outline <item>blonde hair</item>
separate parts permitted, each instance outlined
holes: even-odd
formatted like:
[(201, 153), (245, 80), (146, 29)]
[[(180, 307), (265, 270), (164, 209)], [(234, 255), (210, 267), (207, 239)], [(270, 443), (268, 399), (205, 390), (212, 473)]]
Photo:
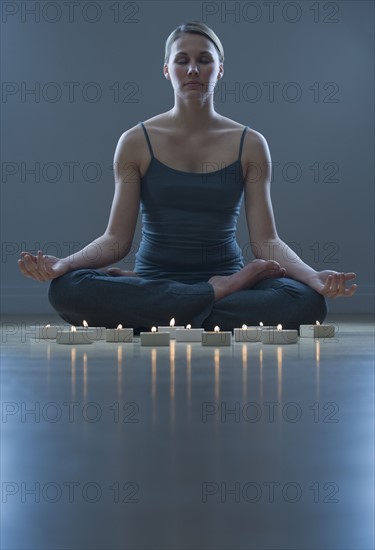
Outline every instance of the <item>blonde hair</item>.
[(214, 45), (217, 51), (219, 58), (219, 60), (222, 64), (224, 61), (224, 50), (221, 42), (218, 37), (213, 30), (203, 23), (199, 21), (189, 21), (189, 22), (179, 25), (169, 36), (166, 41), (165, 48), (165, 58), (164, 62), (168, 63), (170, 55), (172, 44), (184, 33), (191, 33), (200, 34), (204, 36), (210, 40)]

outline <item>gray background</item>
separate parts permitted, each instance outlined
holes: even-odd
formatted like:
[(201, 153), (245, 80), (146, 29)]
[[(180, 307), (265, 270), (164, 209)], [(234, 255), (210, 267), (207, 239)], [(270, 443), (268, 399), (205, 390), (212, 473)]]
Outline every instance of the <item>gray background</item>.
[[(215, 93), (216, 111), (265, 135), (274, 165), (272, 198), (279, 235), (313, 268), (357, 272), (359, 288), (353, 299), (329, 300), (330, 312), (370, 312), (373, 308), (374, 259), (373, 176), (374, 121), (373, 102), (374, 5), (372, 1), (303, 2), (279, 2), (272, 14), (266, 2), (204, 2), (196, 1), (80, 2), (69, 9), (66, 2), (5, 2), (2, 6), (1, 69), (2, 88), (1, 149), (2, 181), (1, 231), (2, 313), (52, 313), (47, 297), (48, 283), (40, 283), (23, 277), (16, 266), (20, 250), (36, 251), (40, 246), (45, 253), (64, 257), (101, 235), (106, 227), (114, 190), (112, 163), (117, 140), (127, 128), (173, 107), (173, 89), (162, 73), (165, 40), (176, 26), (193, 18), (205, 22), (219, 35), (225, 49), (224, 76)], [(248, 261), (252, 260), (243, 210), (238, 225), (238, 240)], [(133, 254), (120, 265), (130, 270), (134, 260)], [(135, 239), (135, 248), (140, 238), (140, 218)], [(269, 91), (273, 82), (274, 96)]]

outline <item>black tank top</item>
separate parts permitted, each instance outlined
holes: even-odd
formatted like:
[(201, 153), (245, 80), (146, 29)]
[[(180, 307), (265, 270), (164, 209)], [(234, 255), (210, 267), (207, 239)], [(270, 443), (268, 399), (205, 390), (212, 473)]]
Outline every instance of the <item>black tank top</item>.
[(142, 239), (137, 253), (134, 269), (139, 275), (148, 278), (166, 278), (187, 283), (206, 281), (213, 275), (230, 275), (244, 266), (242, 252), (236, 240), (236, 229), (238, 216), (242, 202), (244, 178), (242, 173), (241, 156), (244, 136), (248, 126), (244, 128), (241, 138), (238, 159), (231, 164), (219, 170), (202, 173), (185, 172), (168, 167), (154, 156), (145, 125), (141, 122), (151, 155), (151, 161), (145, 174), (141, 179)]

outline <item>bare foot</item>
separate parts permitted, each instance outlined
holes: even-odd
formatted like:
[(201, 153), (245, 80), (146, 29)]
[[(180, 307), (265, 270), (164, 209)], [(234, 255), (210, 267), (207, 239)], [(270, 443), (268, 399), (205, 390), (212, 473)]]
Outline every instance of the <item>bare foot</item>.
[(125, 271), (120, 269), (120, 268), (113, 267), (105, 270), (106, 272), (107, 273), (112, 276), (132, 276), (137, 277), (138, 275), (137, 273), (130, 271)]
[(215, 295), (215, 301), (219, 300), (239, 290), (250, 288), (260, 281), (267, 278), (275, 278), (285, 276), (286, 272), (285, 268), (281, 268), (277, 262), (272, 260), (265, 261), (267, 260), (255, 259), (239, 271), (229, 276), (214, 276), (207, 281), (213, 286)]

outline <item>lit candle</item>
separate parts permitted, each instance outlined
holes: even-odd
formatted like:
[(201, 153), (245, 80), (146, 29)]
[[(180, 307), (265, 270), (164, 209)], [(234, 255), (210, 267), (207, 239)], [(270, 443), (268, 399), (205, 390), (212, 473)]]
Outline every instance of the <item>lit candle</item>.
[(106, 337), (106, 327), (89, 327), (89, 326), (86, 320), (83, 320), (83, 326), (76, 327), (77, 331), (80, 332), (85, 332), (90, 339), (94, 341), (95, 340), (104, 340)]
[(170, 339), (175, 339), (176, 337), (176, 330), (179, 329), (184, 329), (184, 327), (182, 326), (175, 326), (175, 320), (176, 319), (172, 318), (169, 326), (160, 326), (159, 325), (158, 330), (160, 333), (164, 333), (168, 332), (170, 335)]
[(91, 344), (94, 342), (87, 333), (82, 331), (77, 331), (76, 327), (73, 325), (69, 331), (62, 331), (57, 333), (56, 340), (58, 344)]
[(335, 336), (335, 326), (331, 324), (321, 325), (317, 320), (315, 325), (300, 325), (300, 336), (310, 338), (331, 338)]
[(202, 334), (204, 330), (203, 328), (198, 328), (192, 329), (189, 323), (186, 327), (181, 329), (179, 328), (176, 329), (175, 336), (177, 342), (202, 342)]
[(52, 326), (48, 324), (44, 326), (37, 325), (31, 327), (30, 326), (31, 330), (35, 331), (35, 340), (46, 339), (56, 339), (57, 334), (60, 329), (61, 331), (61, 327), (57, 326)]
[(106, 342), (133, 342), (133, 328), (123, 328), (120, 323), (115, 329), (106, 329)]
[(298, 337), (298, 331), (293, 329), (282, 329), (282, 324), (278, 324), (276, 330), (272, 329), (262, 330), (262, 343), (267, 344), (293, 344), (297, 343)]
[(223, 331), (221, 332), (219, 327), (216, 325), (213, 332), (203, 332), (201, 336), (202, 340), (201, 341), (203, 346), (230, 346), (232, 342), (232, 334), (230, 331), (226, 332)]
[(249, 327), (245, 324), (240, 328), (234, 328), (234, 334), (236, 342), (256, 342), (261, 341), (262, 329), (261, 327)]
[(140, 332), (140, 340), (141, 346), (169, 346), (170, 342), (170, 336), (169, 332), (157, 332), (156, 327), (152, 327), (151, 332)]

